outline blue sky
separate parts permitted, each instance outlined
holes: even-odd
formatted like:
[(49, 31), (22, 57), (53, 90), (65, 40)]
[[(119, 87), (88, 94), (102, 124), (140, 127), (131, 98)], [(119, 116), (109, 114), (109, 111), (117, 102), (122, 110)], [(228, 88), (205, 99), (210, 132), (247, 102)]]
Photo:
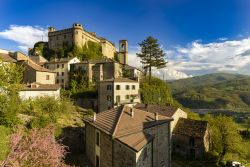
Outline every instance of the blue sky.
[[(176, 75), (182, 77), (221, 71), (235, 72), (249, 74), (246, 68), (248, 64), (244, 64), (244, 68), (241, 66), (232, 71), (230, 67), (238, 61), (242, 61), (246, 62), (245, 57), (241, 56), (239, 60), (237, 56), (244, 53), (250, 48), (248, 39), (250, 27), (250, 1), (246, 0), (125, 0), (48, 0), (0, 0), (0, 48), (11, 50), (19, 50), (27, 49), (34, 41), (41, 40), (42, 38), (46, 40), (46, 30), (48, 26), (53, 26), (59, 29), (67, 28), (71, 26), (73, 22), (79, 22), (89, 31), (95, 31), (97, 35), (105, 37), (116, 44), (121, 39), (126, 39), (129, 41), (131, 62), (136, 62), (135, 53), (137, 44), (148, 36), (151, 35), (159, 39), (159, 41), (168, 54), (169, 68), (164, 71), (156, 71), (156, 75), (161, 75), (172, 70), (173, 76)], [(218, 56), (222, 57), (220, 64), (224, 61), (228, 62), (230, 58), (237, 58), (234, 63), (228, 64), (222, 68), (218, 66)], [(233, 55), (225, 57), (229, 50)], [(208, 55), (212, 56), (217, 61), (209, 59)], [(218, 45), (224, 53), (217, 51)], [(201, 66), (206, 66), (207, 68), (197, 69)], [(197, 48), (199, 51), (197, 56)]]

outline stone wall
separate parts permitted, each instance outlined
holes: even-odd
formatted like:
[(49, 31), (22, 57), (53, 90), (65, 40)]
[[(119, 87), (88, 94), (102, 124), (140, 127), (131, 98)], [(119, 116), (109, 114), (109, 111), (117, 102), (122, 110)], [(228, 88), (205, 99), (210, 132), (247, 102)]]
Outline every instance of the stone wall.
[(170, 143), (171, 145), (170, 136), (170, 130), (169, 123), (165, 123), (160, 125), (159, 125), (145, 130), (145, 132), (155, 136), (154, 140), (153, 141), (153, 166), (156, 167), (170, 167), (171, 158), (170, 153), (170, 148), (171, 150)]
[(136, 153), (131, 149), (130, 149), (122, 144), (118, 141), (114, 141), (114, 145), (113, 152), (114, 150), (113, 163), (113, 167), (136, 167)]
[(153, 156), (152, 153), (153, 149), (152, 151), (153, 147), (151, 146), (153, 146), (153, 142), (150, 142), (145, 146), (137, 153), (136, 154), (136, 167), (152, 167)]
[(203, 138), (194, 138), (194, 141), (195, 143), (193, 147), (190, 143), (190, 139), (191, 137), (184, 135), (178, 134), (174, 134), (173, 137), (173, 152), (187, 158), (192, 158), (194, 157), (191, 157), (190, 150), (193, 149), (195, 150), (195, 158), (199, 158), (203, 156), (205, 152), (205, 148)]
[(85, 152), (88, 159), (90, 163), (94, 166), (95, 162), (95, 128), (87, 123), (85, 125)]

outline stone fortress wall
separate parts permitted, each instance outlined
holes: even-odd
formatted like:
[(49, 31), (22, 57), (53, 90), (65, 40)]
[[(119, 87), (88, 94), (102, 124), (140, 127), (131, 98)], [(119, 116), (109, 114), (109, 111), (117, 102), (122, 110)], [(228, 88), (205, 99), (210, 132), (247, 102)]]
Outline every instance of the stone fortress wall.
[(101, 44), (103, 55), (109, 58), (113, 58), (116, 51), (115, 45), (109, 41), (104, 38), (99, 37), (98, 38), (94, 32), (89, 32), (85, 30), (84, 29), (82, 25), (77, 23), (74, 23), (72, 27), (72, 28), (65, 29), (56, 31), (56, 29), (52, 27), (48, 27), (48, 40), (49, 48), (55, 50), (56, 50), (64, 46), (69, 46), (67, 47), (76, 46), (82, 47), (89, 41)]

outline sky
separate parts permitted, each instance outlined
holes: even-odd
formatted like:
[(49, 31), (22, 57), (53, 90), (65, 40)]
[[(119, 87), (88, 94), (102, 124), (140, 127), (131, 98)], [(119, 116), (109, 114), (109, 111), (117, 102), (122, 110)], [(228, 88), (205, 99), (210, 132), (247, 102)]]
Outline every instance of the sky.
[(136, 57), (136, 53), (139, 52), (138, 43), (145, 39), (149, 35), (157, 38), (162, 48), (166, 52), (167, 68), (154, 70), (154, 75), (166, 79), (177, 79), (218, 72), (224, 72), (245, 74), (250, 75), (250, 0), (125, 0), (37, 0), (0, 0), (0, 49), (15, 51), (19, 50), (25, 52), (38, 41), (47, 41), (47, 27), (52, 26), (59, 30), (71, 27), (73, 23), (77, 22), (82, 24), (87, 31), (96, 32), (98, 36), (104, 37), (116, 44), (117, 47), (119, 39), (127, 39), (129, 43), (129, 64), (137, 67), (141, 67), (140, 60)]

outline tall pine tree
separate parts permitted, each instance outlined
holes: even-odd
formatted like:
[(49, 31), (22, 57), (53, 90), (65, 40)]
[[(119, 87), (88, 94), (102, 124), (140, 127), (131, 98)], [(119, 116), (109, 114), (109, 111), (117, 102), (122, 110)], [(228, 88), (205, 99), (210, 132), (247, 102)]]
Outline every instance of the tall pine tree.
[(150, 36), (148, 37), (140, 43), (139, 44), (141, 50), (139, 54), (138, 52), (137, 55), (141, 60), (141, 62), (144, 66), (146, 73), (149, 72), (149, 84), (151, 80), (152, 71), (152, 67), (156, 67), (158, 69), (166, 67), (166, 62), (164, 59), (165, 55), (166, 55), (165, 53), (160, 47), (158, 43), (158, 40)]

